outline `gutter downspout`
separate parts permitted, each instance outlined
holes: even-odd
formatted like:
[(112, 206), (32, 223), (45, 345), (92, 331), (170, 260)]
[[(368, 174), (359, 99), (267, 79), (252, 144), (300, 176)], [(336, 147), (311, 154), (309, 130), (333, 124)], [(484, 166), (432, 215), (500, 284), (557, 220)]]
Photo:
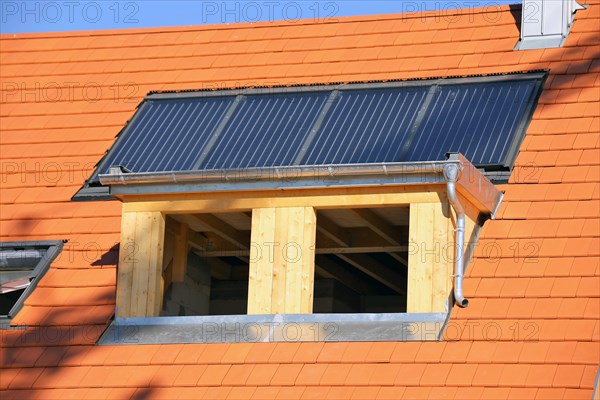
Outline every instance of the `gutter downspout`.
[(458, 180), (460, 171), (458, 166), (453, 164), (444, 165), (444, 174), (447, 184), (447, 192), (448, 198), (456, 214), (457, 225), (456, 229), (455, 242), (456, 251), (455, 258), (454, 281), (454, 294), (455, 304), (462, 308), (466, 308), (470, 302), (463, 295), (464, 259), (465, 212), (458, 198), (456, 191), (456, 183)]

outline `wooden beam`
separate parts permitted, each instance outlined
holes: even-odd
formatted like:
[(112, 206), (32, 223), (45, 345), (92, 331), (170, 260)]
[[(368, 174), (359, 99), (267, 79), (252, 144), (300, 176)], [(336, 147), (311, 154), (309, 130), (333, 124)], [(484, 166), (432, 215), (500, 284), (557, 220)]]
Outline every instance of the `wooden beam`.
[[(273, 283), (271, 295), (271, 313), (286, 313), (286, 291), (290, 293), (291, 298), (299, 303), (300, 299), (293, 299), (294, 295), (298, 296), (301, 283), (299, 277), (295, 274), (293, 275), (287, 271), (288, 264), (282, 247), (281, 246), (289, 242), (298, 243), (298, 238), (289, 238), (289, 232), (293, 230), (296, 235), (300, 227), (294, 224), (297, 220), (288, 209), (280, 208), (275, 208), (275, 222), (274, 226), (275, 242), (279, 246), (272, 246), (272, 256), (273, 260), (272, 277)], [(289, 287), (287, 287), (287, 279), (291, 281)], [(271, 258), (270, 247), (267, 251), (269, 252), (268, 257)], [(261, 246), (260, 242), (254, 244)]]
[(400, 237), (401, 233), (399, 229), (388, 222), (370, 209), (362, 208), (357, 209), (351, 209), (350, 211), (360, 218), (370, 229), (390, 243), (397, 245), (401, 245), (403, 241)]
[[(294, 273), (291, 275), (297, 275), (297, 279), (293, 277), (287, 281), (293, 284), (299, 278), (301, 285), (301, 291), (299, 304), (297, 298), (293, 297), (293, 292), (291, 291), (287, 294), (286, 301), (286, 312), (297, 313), (312, 313), (313, 309), (314, 293), (314, 265), (315, 253), (316, 231), (316, 210), (311, 207), (305, 207), (301, 210), (295, 212), (293, 225), (295, 229), (290, 233), (289, 238), (293, 242), (297, 240), (301, 250), (300, 258), (297, 262), (296, 268), (293, 268)], [(303, 211), (302, 215), (299, 211)]]
[[(172, 262), (174, 256), (175, 238), (175, 233), (165, 228), (165, 239), (163, 253), (163, 260), (162, 265), (164, 270), (168, 264)], [(166, 221), (167, 222), (170, 218), (167, 218)]]
[[(349, 228), (345, 229), (355, 247), (349, 247), (338, 244), (338, 242), (320, 233), (317, 237), (317, 245), (316, 254), (331, 254), (346, 253), (350, 254), (359, 253), (377, 253), (406, 252), (408, 249), (407, 243), (401, 246), (394, 246), (387, 244), (380, 238), (376, 236), (367, 228)], [(205, 257), (237, 257), (248, 263), (248, 260), (242, 258), (250, 256), (250, 250), (240, 249), (232, 243), (212, 232), (206, 232), (202, 233), (195, 233), (191, 237), (195, 241), (190, 243), (194, 248), (198, 250), (198, 255)]]
[(244, 249), (249, 249), (249, 238), (245, 235), (228, 224), (211, 214), (195, 214), (191, 216), (209, 227), (212, 231), (238, 247)]
[(317, 248), (315, 252), (317, 254), (355, 254), (364, 253), (362, 254), (371, 253), (387, 253), (407, 251), (409, 246), (387, 246), (373, 247), (369, 246), (367, 247), (325, 247)]
[[(388, 245), (387, 247), (379, 242), (377, 247), (360, 247), (366, 243), (357, 243), (359, 240), (353, 239), (349, 233), (357, 229), (343, 229), (337, 225), (332, 221), (325, 219), (325, 224), (322, 224), (323, 219), (320, 215), (317, 226), (317, 230), (325, 236), (317, 242), (317, 247), (316, 254), (336, 254), (343, 260), (385, 285), (400, 293), (406, 293), (405, 284), (406, 280), (398, 273), (386, 266), (381, 264), (371, 257), (364, 254), (370, 252), (384, 252), (403, 251), (409, 248), (406, 246), (399, 246), (393, 247)], [(341, 247), (330, 248), (322, 247), (327, 241), (330, 241), (341, 246)], [(366, 239), (370, 241), (373, 239), (372, 233), (367, 233)], [(343, 235), (345, 239), (340, 239), (338, 235)], [(365, 239), (359, 241), (364, 242)]]
[[(367, 226), (377, 234), (390, 243), (397, 246), (406, 245), (407, 237), (401, 229), (391, 224), (371, 210), (366, 208), (364, 209), (351, 209), (350, 211), (360, 218)], [(390, 256), (398, 261), (403, 265), (408, 266), (408, 260), (396, 253), (390, 253)]]
[(210, 244), (209, 240), (205, 234), (197, 232), (190, 232), (188, 235), (188, 244), (194, 249), (201, 251), (207, 251), (209, 248), (209, 244)]
[(318, 217), (317, 232), (323, 235), (335, 243), (344, 247), (350, 247), (352, 243), (352, 239), (348, 230), (341, 227), (327, 217), (319, 213)]
[(226, 212), (247, 211), (251, 209), (275, 207), (312, 207), (324, 209), (335, 208), (376, 207), (399, 205), (407, 205), (417, 202), (438, 202), (446, 200), (445, 189), (443, 185), (419, 186), (379, 186), (371, 187), (285, 190), (274, 192), (243, 192), (234, 197), (229, 193), (212, 193), (144, 196), (128, 196), (123, 198), (126, 211), (159, 211), (171, 214), (197, 213), (201, 211), (213, 213)]
[(401, 274), (395, 271), (387, 266), (380, 263), (378, 261), (366, 254), (336, 254), (339, 258), (345, 261), (369, 276), (388, 287), (401, 294), (406, 294), (406, 278)]
[(444, 202), (439, 204), (413, 204), (410, 209), (409, 254), (407, 308), (407, 312), (447, 312), (447, 303), (451, 290), (452, 285), (454, 237), (449, 204)]
[[(408, 241), (406, 237), (403, 243), (391, 244), (377, 235), (374, 235), (372, 230), (366, 227), (348, 228), (343, 228), (333, 224), (325, 226), (320, 226), (321, 219), (319, 217), (319, 222), (317, 230), (317, 250), (328, 248), (361, 248), (370, 249), (363, 252), (378, 252), (401, 251), (407, 251), (408, 247), (407, 245)], [(345, 233), (344, 238), (341, 239), (335, 236), (340, 230)]]
[(136, 229), (137, 213), (129, 213), (123, 212), (121, 219), (121, 233), (119, 251), (119, 262), (117, 270), (116, 305), (116, 316), (121, 318), (130, 316), (131, 304), (131, 294), (135, 264), (137, 263), (136, 252)]
[(253, 243), (272, 244), (275, 242), (275, 221), (276, 213), (275, 208), (253, 209), (252, 220), (251, 240), (250, 261), (248, 299), (248, 314), (272, 314), (272, 299), (271, 295), (273, 287), (273, 258), (270, 252), (267, 253), (266, 258), (263, 254), (263, 246), (255, 245)]
[[(314, 250), (315, 254), (337, 254), (382, 253), (402, 252), (407, 250), (409, 246), (389, 246), (385, 247), (330, 247), (318, 248)], [(244, 257), (248, 257), (252, 254), (251, 250), (247, 250), (231, 249), (229, 248), (224, 250), (206, 251), (198, 248), (198, 255), (202, 257), (236, 257), (244, 261)]]
[(187, 271), (187, 264), (189, 249), (189, 227), (185, 224), (180, 224), (178, 231), (173, 237), (174, 242), (173, 249), (173, 268), (172, 281), (177, 282), (184, 282)]
[(176, 234), (180, 231), (181, 222), (171, 217), (167, 217), (165, 221), (165, 228), (166, 234), (171, 233)]
[(301, 313), (311, 313), (313, 304), (314, 274), (314, 247), (316, 227), (316, 213), (311, 207), (293, 207), (289, 208), (265, 208), (252, 210), (252, 235), (250, 255), (248, 314)]
[(121, 247), (118, 270), (117, 297), (117, 317), (142, 317), (159, 316), (162, 302), (163, 281), (162, 277), (163, 267), (163, 255), (165, 232), (165, 217), (159, 212), (138, 212), (134, 213), (124, 212), (122, 216), (121, 237)]
[(323, 271), (327, 275), (338, 281), (344, 285), (360, 294), (373, 295), (378, 294), (377, 290), (370, 285), (363, 279), (359, 277), (340, 264), (329, 257), (324, 255), (318, 255), (315, 259), (315, 268)]

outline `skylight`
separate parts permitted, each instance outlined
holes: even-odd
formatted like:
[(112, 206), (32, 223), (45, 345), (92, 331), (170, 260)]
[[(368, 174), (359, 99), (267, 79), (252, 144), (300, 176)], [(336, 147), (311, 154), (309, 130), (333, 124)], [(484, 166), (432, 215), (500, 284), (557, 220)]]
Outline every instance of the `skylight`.
[(61, 250), (63, 242), (14, 242), (0, 243), (0, 318), (11, 318), (19, 311), (27, 297), (33, 290), (38, 282), (48, 269), (51, 263)]

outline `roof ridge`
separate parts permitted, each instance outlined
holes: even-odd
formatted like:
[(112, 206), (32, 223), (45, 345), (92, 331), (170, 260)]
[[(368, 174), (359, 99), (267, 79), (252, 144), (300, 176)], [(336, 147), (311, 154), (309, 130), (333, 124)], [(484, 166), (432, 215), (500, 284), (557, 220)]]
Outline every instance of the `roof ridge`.
[[(0, 40), (38, 39), (49, 38), (65, 38), (99, 36), (116, 36), (137, 35), (142, 33), (151, 34), (178, 33), (198, 31), (214, 31), (233, 30), (251, 28), (267, 28), (293, 26), (302, 26), (336, 24), (363, 22), (372, 22), (380, 20), (440, 18), (440, 10), (432, 10), (428, 11), (354, 16), (346, 16), (336, 17), (329, 21), (321, 21), (309, 18), (292, 21), (278, 20), (274, 21), (242, 22), (219, 24), (176, 26), (168, 26), (144, 28), (129, 28), (98, 30), (87, 30), (56, 32), (40, 32), (5, 34), (0, 34)], [(488, 10), (491, 6), (468, 8), (458, 8), (444, 11), (445, 18), (457, 15), (463, 15), (464, 11), (468, 10), (470, 15), (481, 14), (495, 14), (499, 12), (510, 12), (512, 7), (521, 6), (517, 4), (512, 5), (506, 4), (501, 5), (495, 4), (498, 9)]]

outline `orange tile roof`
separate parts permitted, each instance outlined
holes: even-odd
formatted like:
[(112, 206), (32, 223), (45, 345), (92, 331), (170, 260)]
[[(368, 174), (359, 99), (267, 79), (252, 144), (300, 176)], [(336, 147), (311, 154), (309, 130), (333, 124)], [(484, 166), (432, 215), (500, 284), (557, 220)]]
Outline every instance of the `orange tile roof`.
[[(31, 397), (68, 398), (324, 398), (591, 398), (600, 352), (600, 35), (600, 3), (594, 0), (588, 10), (579, 11), (564, 48), (513, 52), (519, 33), (511, 7), (451, 11), (444, 19), (434, 13), (341, 18), (334, 22), (269, 23), (0, 36), (1, 115), (0, 241), (66, 239), (70, 241), (12, 323), (27, 325), (27, 329), (1, 331), (0, 391), (3, 399)], [(474, 299), (468, 309), (454, 309), (442, 343), (283, 343), (95, 346), (113, 313), (121, 208), (119, 202), (73, 203), (69, 201), (148, 91), (423, 78), (516, 72), (549, 69), (550, 75), (517, 160), (497, 220), (487, 222), (465, 280), (465, 293)]]

